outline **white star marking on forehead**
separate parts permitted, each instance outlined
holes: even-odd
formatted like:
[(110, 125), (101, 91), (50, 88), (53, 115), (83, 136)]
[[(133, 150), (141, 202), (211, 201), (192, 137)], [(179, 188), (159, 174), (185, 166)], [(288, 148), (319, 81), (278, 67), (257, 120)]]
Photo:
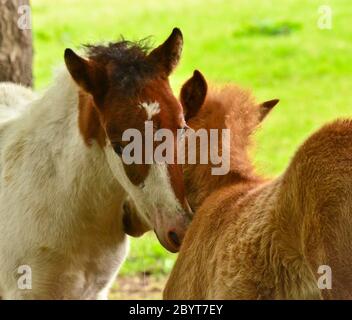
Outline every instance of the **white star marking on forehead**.
[(149, 103), (144, 102), (139, 105), (142, 108), (144, 108), (147, 114), (148, 121), (149, 120), (151, 120), (153, 116), (159, 113), (160, 111), (160, 106), (158, 102), (155, 102)]

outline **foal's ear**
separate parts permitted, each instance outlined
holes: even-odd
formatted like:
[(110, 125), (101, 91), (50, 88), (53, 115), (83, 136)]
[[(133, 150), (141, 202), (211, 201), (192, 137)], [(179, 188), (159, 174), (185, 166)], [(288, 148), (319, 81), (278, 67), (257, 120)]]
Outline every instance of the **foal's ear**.
[(280, 100), (278, 99), (272, 99), (274, 100), (269, 100), (264, 102), (259, 105), (260, 110), (259, 121), (261, 122), (273, 108), (274, 106), (278, 104)]
[(93, 61), (86, 60), (78, 55), (71, 49), (66, 49), (64, 54), (65, 62), (66, 66), (72, 77), (79, 86), (87, 92), (91, 94), (96, 97), (102, 94), (101, 90), (105, 86), (101, 84), (105, 81), (105, 72), (103, 68)]
[(161, 67), (162, 72), (168, 75), (172, 72), (179, 62), (181, 56), (183, 44), (183, 37), (181, 32), (178, 28), (174, 28), (171, 34), (165, 42), (151, 52), (148, 57), (152, 62)]
[(186, 122), (197, 114), (204, 102), (206, 97), (207, 91), (207, 83), (203, 75), (197, 70), (195, 70), (192, 77), (184, 84), (181, 90), (180, 96), (180, 100), (184, 110)]

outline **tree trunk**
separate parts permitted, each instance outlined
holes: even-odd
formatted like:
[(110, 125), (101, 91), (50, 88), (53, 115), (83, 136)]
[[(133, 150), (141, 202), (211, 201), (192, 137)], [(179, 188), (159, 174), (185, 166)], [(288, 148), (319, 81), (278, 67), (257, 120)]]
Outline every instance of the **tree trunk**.
[(32, 59), (33, 55), (32, 46), (31, 18), (30, 17), (29, 0), (0, 0), (0, 81), (9, 81), (32, 87)]

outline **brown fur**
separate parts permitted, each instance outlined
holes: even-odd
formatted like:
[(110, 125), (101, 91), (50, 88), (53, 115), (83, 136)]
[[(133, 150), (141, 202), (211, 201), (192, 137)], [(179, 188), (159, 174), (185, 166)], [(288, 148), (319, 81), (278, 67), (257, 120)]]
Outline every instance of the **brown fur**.
[(79, 96), (79, 121), (78, 121), (81, 134), (87, 146), (91, 146), (95, 139), (102, 148), (106, 145), (106, 139), (104, 131), (100, 123), (98, 111), (96, 110), (92, 96), (83, 91), (80, 91)]
[[(211, 91), (199, 112), (190, 120), (189, 125), (194, 128), (231, 128), (231, 172), (224, 176), (212, 176), (208, 165), (185, 165), (185, 180), (191, 205), (198, 210), (185, 236), (179, 255), (164, 292), (164, 299), (289, 299), (352, 298), (352, 135), (352, 120), (339, 120), (325, 126), (309, 138), (298, 150), (285, 172), (275, 179), (267, 181), (255, 174), (248, 156), (248, 148), (251, 134), (258, 124), (267, 105), (256, 105), (250, 95), (236, 87), (231, 86), (218, 91)], [(319, 265), (329, 265), (332, 270), (332, 290), (319, 290), (316, 280), (321, 276), (317, 273)]]

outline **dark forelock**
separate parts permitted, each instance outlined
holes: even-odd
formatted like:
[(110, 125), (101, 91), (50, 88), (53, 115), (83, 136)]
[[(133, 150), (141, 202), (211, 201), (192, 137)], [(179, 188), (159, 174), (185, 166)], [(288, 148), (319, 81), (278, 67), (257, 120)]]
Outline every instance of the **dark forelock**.
[(100, 64), (104, 65), (108, 65), (112, 67), (113, 72), (111, 80), (115, 86), (119, 87), (122, 90), (132, 93), (131, 91), (138, 90), (145, 81), (147, 79), (152, 77), (155, 73), (155, 67), (149, 62), (147, 58), (150, 48), (149, 43), (149, 39), (145, 39), (137, 42), (128, 41), (123, 39), (121, 41), (110, 43), (106, 45), (85, 45), (86, 53), (88, 58), (95, 61)]

